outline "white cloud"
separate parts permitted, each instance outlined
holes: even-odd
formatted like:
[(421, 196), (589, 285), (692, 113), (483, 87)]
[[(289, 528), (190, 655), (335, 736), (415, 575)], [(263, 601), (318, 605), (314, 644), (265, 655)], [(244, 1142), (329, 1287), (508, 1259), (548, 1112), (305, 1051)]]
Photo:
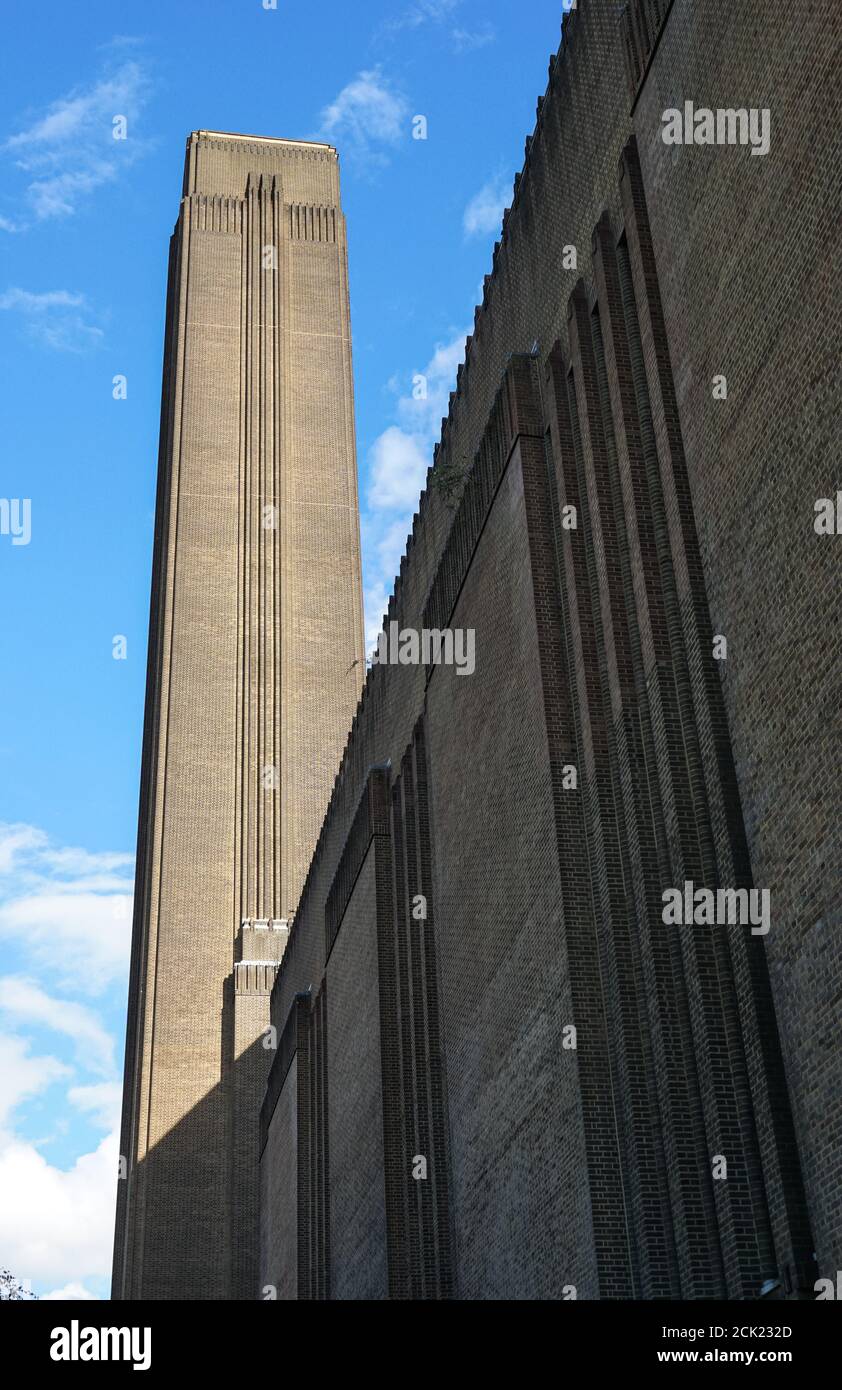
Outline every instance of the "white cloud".
[(133, 865), (134, 855), (123, 852), (109, 852), (93, 853), (76, 847), (68, 847), (56, 850), (45, 850), (41, 857), (42, 861), (53, 870), (61, 873), (91, 876), (104, 874), (110, 871), (129, 868)]
[(34, 293), (17, 288), (12, 288), (0, 296), (0, 309), (18, 309), (26, 313), (44, 313), (54, 308), (80, 307), (84, 305), (84, 296), (64, 290)]
[(364, 518), (362, 523), (364, 543), (367, 559), (367, 580), (364, 593), (364, 601), (366, 620), (366, 651), (375, 643), (382, 624), (382, 616), (388, 605), (388, 600), (404, 554), (411, 525), (411, 515), (415, 508), (415, 502), (410, 510), (405, 508), (397, 520), (391, 521), (381, 515), (372, 515)]
[(0, 1243), (4, 1262), (19, 1278), (42, 1283), (81, 1282), (110, 1274), (119, 1148), (117, 1133), (111, 1133), (92, 1152), (82, 1155), (67, 1172), (49, 1164), (33, 1145), (13, 1137), (0, 1137)]
[[(21, 1279), (51, 1290), (44, 1296), (53, 1301), (97, 1297), (88, 1286), (110, 1273), (116, 1189), (121, 1088), (115, 1075), (114, 1041), (94, 1010), (77, 998), (58, 998), (53, 987), (76, 986), (81, 993), (93, 994), (125, 978), (130, 929), (132, 855), (117, 851), (94, 852), (55, 843), (37, 826), (0, 823), (0, 932), (45, 985), (24, 974), (0, 977), (0, 1012), (17, 1032), (0, 1034), (0, 1246), (5, 1264)], [(44, 1029), (71, 1041), (77, 1072), (57, 1057), (39, 1054), (24, 1032), (41, 1034)], [(57, 1103), (55, 1089), (47, 1099), (52, 1133), (47, 1141), (32, 1129), (44, 1121), (45, 1105), (14, 1119), (22, 1104), (62, 1082), (62, 1100)], [(44, 1146), (62, 1142), (63, 1167), (47, 1161)], [(66, 1152), (67, 1136), (81, 1128), (91, 1135)]]
[(139, 62), (131, 61), (123, 64), (109, 76), (86, 89), (76, 88), (66, 96), (53, 102), (45, 115), (25, 129), (7, 139), (6, 148), (13, 150), (28, 150), (71, 143), (77, 148), (82, 141), (99, 134), (103, 122), (107, 123), (107, 138), (112, 138), (111, 121), (115, 115), (134, 116), (144, 103), (148, 93), (149, 81), (147, 73)]
[(55, 1058), (47, 1056), (30, 1056), (27, 1042), (23, 1039), (9, 1034), (0, 1034), (0, 1129), (5, 1125), (16, 1108), (25, 1100), (37, 1095), (55, 1082), (70, 1075), (70, 1069)]
[(416, 23), (423, 23), (428, 20), (440, 22), (448, 18), (451, 13), (461, 4), (463, 0), (417, 0), (409, 12), (413, 17)]
[(369, 496), (370, 505), (377, 508), (409, 507), (417, 502), (430, 461), (427, 455), (425, 437), (407, 433), (398, 426), (390, 426), (377, 439), (371, 449)]
[(495, 32), (491, 26), (487, 24), (481, 28), (473, 31), (456, 27), (452, 31), (452, 38), (457, 52), (463, 52), (472, 51), (486, 46), (495, 41)]
[(456, 371), (463, 359), (466, 333), (462, 332), (445, 344), (438, 344), (423, 371), (410, 374), (406, 393), (395, 403), (396, 422), (381, 433), (369, 449), (369, 477), (366, 513), (362, 522), (367, 560), (365, 598), (367, 650), (375, 643), (395, 575), (397, 574), (428, 467), (432, 464), (433, 448), (440, 436), (442, 418), (447, 415), (449, 394), (455, 385)]
[(144, 45), (147, 41), (146, 36), (138, 35), (116, 35), (99, 46), (99, 51), (115, 52), (135, 49)]
[(117, 175), (117, 168), (106, 161), (98, 160), (87, 171), (76, 170), (59, 173), (49, 178), (36, 180), (30, 185), (29, 194), (36, 219), (40, 221), (73, 215), (82, 196), (91, 192), (102, 184), (112, 181)]
[[(99, 187), (116, 179), (123, 170), (145, 151), (146, 145), (137, 132), (138, 118), (148, 98), (150, 83), (145, 66), (137, 60), (125, 61), (88, 87), (78, 87), (54, 102), (23, 129), (8, 137), (1, 148), (27, 177), (23, 202), (36, 221), (73, 215), (87, 197)], [(126, 139), (114, 139), (114, 117), (126, 117)]]
[(341, 152), (372, 165), (382, 164), (387, 160), (382, 147), (394, 146), (404, 134), (409, 135), (407, 102), (379, 67), (360, 73), (342, 89), (334, 101), (323, 110), (320, 117), (320, 137), (341, 146)]
[(405, 552), (409, 529), (406, 519), (402, 517), (391, 524), (379, 538), (376, 545), (376, 550), (384, 572), (393, 575), (397, 574), (400, 567), (400, 562)]
[(25, 824), (0, 823), (0, 874), (9, 873), (15, 865), (16, 857), (27, 851), (46, 845), (47, 837), (43, 831)]
[(396, 404), (397, 424), (389, 426), (372, 444), (369, 459), (368, 507), (376, 511), (415, 508), (432, 459), (433, 447), (440, 437), (442, 419), (447, 415), (450, 390), (454, 388), (457, 369), (463, 359), (466, 333), (459, 333), (447, 344), (438, 344), (423, 371), (413, 373), (407, 383), (408, 390)]
[(104, 337), (103, 330), (89, 320), (91, 312), (83, 295), (64, 290), (35, 293), (18, 288), (11, 288), (0, 296), (0, 309), (19, 313), (29, 336), (55, 350), (77, 352), (98, 344)]
[(414, 2), (399, 14), (388, 21), (384, 27), (386, 32), (397, 32), (404, 29), (416, 29), (428, 23), (438, 24), (447, 21), (463, 0), (414, 0)]
[(114, 1072), (114, 1045), (113, 1040), (92, 1012), (85, 1005), (52, 997), (32, 981), (22, 977), (7, 976), (0, 978), (0, 1010), (18, 1022), (39, 1024), (48, 1029), (71, 1038), (76, 1045), (79, 1062), (97, 1072), (109, 1074)]
[(464, 0), (415, 0), (412, 4), (384, 23), (377, 32), (377, 36), (395, 36), (404, 31), (418, 31), (424, 26), (431, 26), (447, 32), (452, 42), (453, 49), (457, 52), (470, 51), (487, 45), (495, 40), (495, 31), (486, 20), (478, 29), (470, 29), (456, 24), (451, 28), (452, 22), (456, 20), (456, 12), (461, 6)]
[(75, 986), (84, 994), (95, 994), (125, 977), (129, 954), (132, 907), (131, 855), (120, 852), (91, 853), (77, 848), (54, 846), (38, 828), (19, 824), (0, 826), (0, 933), (25, 952), (32, 966), (48, 972), (52, 981), (63, 987)]
[(91, 1300), (98, 1301), (96, 1295), (79, 1283), (71, 1282), (62, 1287), (39, 1296), (39, 1301), (84, 1301)]
[(510, 199), (510, 187), (502, 177), (487, 181), (469, 202), (463, 214), (463, 226), (466, 237), (478, 236), (498, 232), (501, 227), (503, 213)]
[(44, 890), (15, 899), (0, 906), (0, 934), (25, 942), (35, 960), (42, 965), (50, 965), (61, 985), (76, 985), (87, 993), (98, 993), (111, 983), (124, 977), (128, 961), (131, 919), (129, 894), (103, 894), (81, 890), (77, 884), (69, 892)]
[(89, 1085), (72, 1087), (68, 1090), (68, 1100), (76, 1109), (91, 1116), (93, 1123), (106, 1130), (119, 1130), (122, 1106), (122, 1085), (118, 1082), (104, 1082)]
[(387, 611), (390, 589), (382, 578), (366, 585), (364, 591), (365, 631), (365, 648), (368, 653), (376, 646), (377, 640), (383, 624), (383, 615)]

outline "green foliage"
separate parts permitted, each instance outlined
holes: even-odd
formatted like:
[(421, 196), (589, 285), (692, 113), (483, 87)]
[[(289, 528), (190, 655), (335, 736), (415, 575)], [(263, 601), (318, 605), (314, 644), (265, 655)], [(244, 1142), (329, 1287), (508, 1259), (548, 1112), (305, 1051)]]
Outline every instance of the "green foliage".
[(464, 457), (452, 461), (448, 459), (436, 465), (431, 476), (431, 484), (436, 487), (446, 504), (455, 508), (461, 499), (469, 470), (468, 459)]

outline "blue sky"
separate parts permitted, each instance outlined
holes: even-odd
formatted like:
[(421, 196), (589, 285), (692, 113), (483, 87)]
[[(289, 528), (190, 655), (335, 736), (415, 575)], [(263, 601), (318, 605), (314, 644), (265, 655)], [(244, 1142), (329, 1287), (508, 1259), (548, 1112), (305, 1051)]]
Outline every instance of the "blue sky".
[[(121, 4), (45, 0), (5, 15), (6, 80), (0, 93), (0, 379), (5, 400), (0, 497), (12, 503), (0, 540), (3, 639), (0, 649), (0, 1260), (43, 1296), (107, 1297), (118, 1144), (114, 1128), (119, 1097), (143, 700), (168, 239), (178, 210), (185, 136), (198, 127), (332, 141), (340, 151), (349, 251), (365, 589), (369, 641), (388, 597), (511, 187), (558, 42), (563, 0), (362, 0), (278, 1), (275, 10), (256, 0), (160, 0)], [(413, 400), (414, 374), (427, 376), (428, 398)], [(427, 119), (427, 140), (412, 139), (413, 117)], [(127, 399), (113, 400), (112, 379), (127, 377)], [(126, 117), (126, 140), (113, 140), (114, 116)], [(125, 638), (125, 660), (113, 658), (117, 637)]]

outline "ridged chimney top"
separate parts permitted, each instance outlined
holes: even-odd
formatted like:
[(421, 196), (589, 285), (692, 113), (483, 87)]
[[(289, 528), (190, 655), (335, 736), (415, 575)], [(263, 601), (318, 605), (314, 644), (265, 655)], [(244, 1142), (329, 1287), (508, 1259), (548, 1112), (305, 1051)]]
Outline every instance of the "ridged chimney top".
[(318, 148), (330, 150), (336, 153), (335, 147), (326, 142), (306, 140), (297, 140), (280, 137), (272, 137), (205, 129), (191, 132), (187, 143), (195, 138), (208, 137), (215, 139), (276, 144), (302, 148)]

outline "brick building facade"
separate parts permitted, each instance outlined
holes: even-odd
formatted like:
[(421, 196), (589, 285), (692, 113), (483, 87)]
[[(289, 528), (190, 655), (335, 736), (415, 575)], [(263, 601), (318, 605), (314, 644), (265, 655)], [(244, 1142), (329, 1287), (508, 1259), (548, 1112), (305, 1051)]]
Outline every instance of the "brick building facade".
[[(403, 629), (473, 629), (477, 648), (473, 675), (444, 664), (371, 666), (270, 1000), (277, 1045), (260, 1117), (260, 1273), (255, 1298), (748, 1298), (811, 1295), (815, 1279), (842, 1268), (842, 1116), (838, 673), (842, 664), (838, 603), (841, 539), (815, 534), (814, 503), (842, 487), (835, 448), (840, 350), (838, 82), (842, 16), (831, 0), (772, 8), (763, 0), (582, 0), (566, 19), (441, 437), (386, 617)], [(771, 929), (665, 924), (663, 891), (683, 883), (771, 893)], [(763, 155), (746, 144), (665, 144), (663, 112), (695, 107), (769, 111), (771, 139)], [(464, 468), (464, 486), (456, 507), (437, 481)]]
[(269, 994), (361, 684), (364, 659), (346, 240), (336, 150), (324, 144), (198, 130), (187, 139), (181, 208), (171, 241), (149, 651), (121, 1145), (126, 1170), (119, 1185), (112, 1293), (116, 1299), (227, 1299), (248, 1297), (257, 1279), (257, 1118), (270, 1057), (256, 1045), (268, 1023)]

